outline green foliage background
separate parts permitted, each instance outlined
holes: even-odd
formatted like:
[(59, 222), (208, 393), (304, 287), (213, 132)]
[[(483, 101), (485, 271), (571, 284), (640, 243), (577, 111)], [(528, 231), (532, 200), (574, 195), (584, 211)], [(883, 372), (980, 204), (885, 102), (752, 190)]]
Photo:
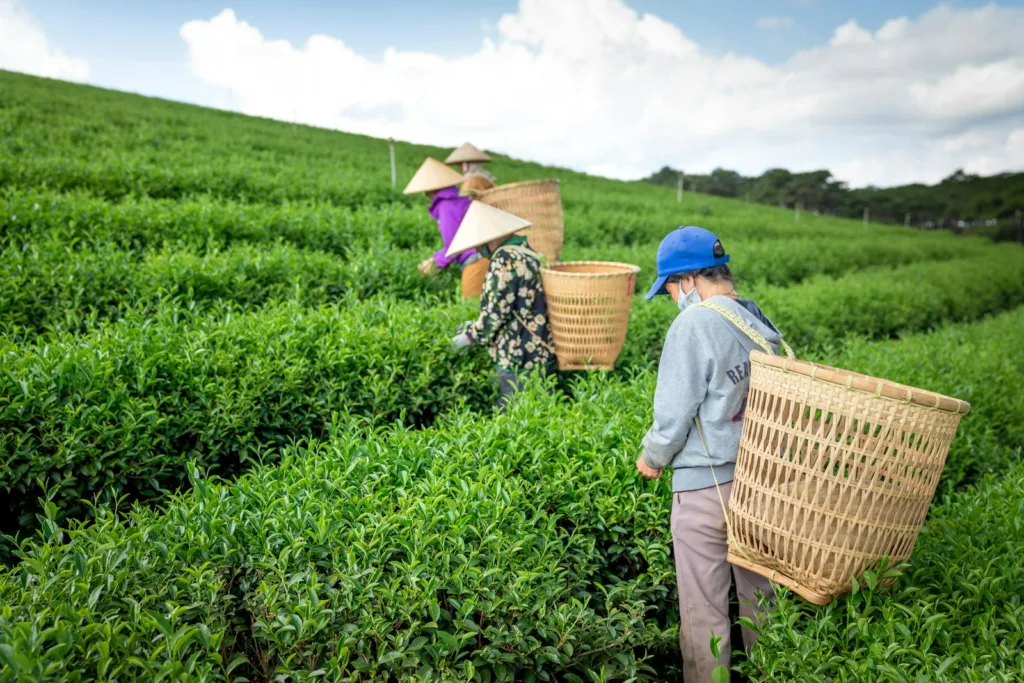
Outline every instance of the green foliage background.
[[(757, 177), (745, 177), (734, 171), (719, 168), (708, 174), (686, 174), (684, 183), (689, 189), (718, 196), (737, 198), (769, 205), (795, 208), (860, 219), (867, 209), (870, 219), (890, 223), (903, 224), (908, 221), (918, 228), (963, 230), (1003, 240), (1024, 241), (1024, 173), (1007, 172), (987, 177), (956, 171), (935, 185), (915, 184), (885, 188), (871, 187), (852, 189), (827, 170), (793, 173), (784, 169), (771, 169)], [(664, 167), (644, 180), (648, 183), (677, 188), (681, 171)]]

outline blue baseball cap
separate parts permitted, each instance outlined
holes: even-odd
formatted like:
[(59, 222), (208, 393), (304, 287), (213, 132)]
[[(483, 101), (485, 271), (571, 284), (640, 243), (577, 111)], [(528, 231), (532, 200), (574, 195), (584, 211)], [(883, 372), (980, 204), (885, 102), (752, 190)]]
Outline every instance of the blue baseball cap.
[(657, 263), (658, 277), (644, 299), (649, 300), (658, 295), (668, 294), (664, 284), (671, 275), (698, 270), (726, 264), (730, 257), (725, 253), (720, 241), (712, 232), (699, 227), (687, 226), (676, 229), (663, 239), (659, 246), (657, 254)]

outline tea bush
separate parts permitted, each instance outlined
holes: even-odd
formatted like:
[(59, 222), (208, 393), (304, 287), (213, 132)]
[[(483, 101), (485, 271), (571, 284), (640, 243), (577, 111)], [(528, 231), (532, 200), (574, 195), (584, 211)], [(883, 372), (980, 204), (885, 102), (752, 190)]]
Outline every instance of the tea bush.
[[(9, 244), (0, 255), (0, 301), (7, 313), (1, 326), (11, 334), (20, 327), (29, 335), (47, 328), (84, 329), (94, 319), (117, 319), (123, 308), (133, 308), (164, 296), (198, 302), (224, 300), (251, 307), (275, 299), (292, 299), (312, 306), (347, 296), (362, 299), (381, 293), (406, 298), (455, 293), (456, 268), (424, 281), (415, 266), (428, 253), (431, 237), (420, 233), (420, 249), (394, 249), (390, 237), (373, 238), (370, 228), (360, 239), (343, 238), (344, 232), (331, 232), (340, 216), (333, 216), (326, 231), (304, 221), (319, 214), (279, 207), (256, 213), (255, 207), (204, 202), (176, 207), (148, 200), (115, 205), (82, 198), (28, 194), (3, 207)], [(742, 281), (794, 284), (814, 272), (843, 272), (871, 263), (893, 263), (1000, 254), (996, 246), (973, 240), (944, 242), (907, 238), (880, 249), (876, 240), (845, 244), (803, 240), (735, 244), (736, 273)], [(656, 245), (617, 252), (610, 249), (598, 254), (582, 252), (580, 256), (637, 262), (649, 266), (637, 283), (643, 293), (656, 276), (653, 261)], [(330, 255), (313, 248), (319, 241), (334, 250)], [(290, 215), (297, 220), (291, 229), (280, 229)], [(271, 243), (275, 235), (286, 243)]]
[(241, 308), (252, 308), (274, 301), (292, 301), (306, 306), (385, 295), (398, 299), (452, 299), (456, 289), (456, 268), (425, 280), (415, 269), (423, 255), (416, 251), (381, 248), (351, 253), (348, 261), (334, 255), (282, 245), (236, 245), (222, 250), (213, 248), (203, 253), (187, 250), (162, 249), (138, 256), (108, 244), (91, 248), (71, 249), (62, 241), (48, 241), (5, 250), (0, 256), (0, 306), (6, 312), (0, 327), (8, 336), (30, 337), (46, 329), (84, 332), (98, 321), (117, 320), (127, 311), (156, 311), (169, 300), (203, 307), (227, 301)]
[[(539, 394), (517, 405), (513, 415), (489, 421), (450, 420), (428, 431), (391, 430), (386, 437), (374, 436), (350, 422), (336, 424), (328, 445), (289, 450), (279, 467), (259, 467), (230, 486), (197, 479), (190, 494), (170, 501), (164, 514), (140, 507), (123, 520), (101, 510), (93, 526), (72, 526), (65, 536), (47, 523), (48, 542), (24, 544), (22, 563), (8, 572), (0, 571), (0, 639), (15, 675), (48, 669), (59, 678), (87, 680), (104, 674), (126, 681), (185, 671), (221, 677), (229, 662), (241, 661), (235, 671), (254, 680), (379, 680), (390, 676), (420, 680), (512, 680), (530, 676), (585, 681), (588, 671), (603, 672), (605, 680), (655, 676), (643, 663), (643, 650), (672, 641), (671, 633), (646, 617), (651, 608), (645, 597), (664, 593), (646, 576), (604, 584), (601, 577), (608, 556), (588, 532), (605, 522), (592, 514), (571, 521), (557, 509), (570, 483), (580, 506), (600, 484), (545, 433), (509, 432), (509, 425), (542, 411), (575, 426), (562, 432), (577, 456), (610, 473), (624, 458), (609, 459), (608, 447), (637, 416), (616, 411), (613, 399), (629, 387), (599, 387), (601, 410)], [(615, 484), (630, 487), (636, 513), (661, 513), (658, 497), (625, 479)], [(645, 552), (665, 559), (665, 541), (652, 537)], [(624, 544), (633, 545), (623, 529), (613, 528)], [(134, 604), (135, 620), (122, 611)], [(612, 521), (628, 522), (623, 510)]]
[[(239, 242), (262, 244), (278, 241), (344, 256), (378, 245), (420, 249), (426, 254), (437, 240), (436, 228), (428, 214), (425, 199), (410, 206), (394, 203), (347, 209), (308, 202), (288, 202), (277, 204), (245, 203), (205, 195), (176, 201), (133, 197), (114, 203), (83, 193), (9, 189), (0, 196), (0, 244), (17, 246), (51, 240), (72, 244), (113, 242), (130, 251), (155, 249), (185, 243), (193, 247), (229, 246)], [(803, 234), (788, 231), (778, 240), (766, 240), (729, 221), (717, 220), (706, 224), (725, 240), (740, 278), (750, 281), (764, 280), (772, 284), (790, 284), (815, 274), (835, 275), (871, 265), (899, 265), (912, 262), (996, 253), (999, 247), (979, 238), (958, 238), (946, 232), (927, 237), (911, 232), (891, 234), (882, 240), (872, 235), (829, 234), (810, 239)], [(574, 230), (570, 213), (563, 259), (619, 260), (642, 265), (641, 282), (652, 283), (656, 273), (655, 256), (659, 240), (687, 218), (683, 210), (654, 222), (648, 239), (628, 247), (616, 245), (612, 237), (598, 234), (583, 240), (577, 238), (594, 230), (588, 222)]]
[[(80, 86), (42, 81), (15, 74), (0, 73), (0, 113), (9, 123), (4, 139), (7, 154), (0, 158), (0, 187), (64, 191), (83, 190), (103, 199), (150, 198), (185, 200), (204, 194), (233, 202), (273, 204), (309, 200), (351, 209), (396, 203), (412, 207), (422, 207), (422, 198), (406, 198), (390, 185), (389, 155), (386, 141), (303, 126), (294, 127), (271, 121)], [(586, 246), (648, 243), (659, 239), (670, 229), (682, 224), (712, 220), (714, 229), (733, 239), (768, 239), (813, 235), (890, 237), (915, 232), (890, 226), (870, 225), (865, 229), (857, 222), (807, 214), (799, 223), (789, 211), (689, 193), (679, 203), (673, 190), (642, 183), (623, 183), (495, 155), (491, 168), (502, 183), (553, 176), (561, 179), (568, 242)], [(448, 150), (399, 142), (395, 147), (399, 181), (410, 178), (425, 156), (446, 157)], [(700, 213), (705, 205), (712, 211), (709, 218)]]
[[(156, 320), (146, 320), (142, 314), (81, 340), (67, 334), (44, 338), (27, 350), (12, 345), (3, 356), (8, 375), (0, 388), (2, 443), (8, 470), (0, 481), (12, 492), (11, 515), (21, 516), (35, 505), (37, 477), (48, 478), (63, 491), (60, 501), (90, 498), (101, 490), (108, 501), (123, 493), (149, 497), (181, 483), (189, 457), (221, 473), (235, 472), (246, 459), (291, 437), (315, 434), (334, 410), (423, 425), (448, 408), (466, 391), (471, 405), (485, 405), (490, 396), (488, 362), (482, 353), (474, 354), (472, 363), (460, 363), (448, 353), (445, 342), (458, 322), (472, 316), (472, 303), (440, 308), (372, 302), (344, 309), (328, 308), (312, 313), (294, 304), (258, 313), (204, 317), (194, 310), (155, 306)], [(788, 289), (766, 288), (756, 297), (793, 342), (808, 351), (831, 348), (847, 334), (926, 329), (945, 319), (972, 319), (1024, 299), (1015, 253), (986, 261), (989, 276), (952, 290), (943, 283), (975, 264), (957, 261), (851, 275), (845, 281), (889, 298), (847, 297), (850, 308), (837, 307), (836, 288), (814, 281)], [(651, 367), (675, 307), (638, 302), (621, 369)], [(803, 320), (816, 320), (813, 338), (790, 334)], [(796, 292), (801, 313), (787, 320), (786, 305)], [(837, 317), (860, 326), (846, 327), (831, 321)], [(906, 292), (907, 306), (899, 308), (898, 292)], [(252, 363), (252, 354), (269, 359), (265, 364)], [(365, 355), (368, 348), (379, 349), (379, 355)]]
[(459, 407), (486, 407), (493, 399), (491, 369), (483, 354), (455, 363), (446, 345), (461, 316), (447, 309), (425, 310), (415, 304), (378, 300), (352, 307), (309, 309), (289, 303), (246, 315), (228, 310), (204, 314), (167, 305), (150, 317), (133, 316), (81, 339), (65, 333), (41, 339), (35, 346), (0, 345), (0, 451), (3, 463), (0, 484), (7, 493), (2, 510), (13, 522), (35, 508), (39, 479), (49, 482), (55, 501), (73, 513), (79, 498), (113, 501), (123, 494), (147, 498), (182, 484), (189, 459), (222, 474), (232, 473), (276, 447), (321, 434), (332, 413), (342, 411), (386, 422), (400, 419), (410, 424), (430, 423), (439, 413)]
[[(1018, 275), (1024, 267), (1024, 250), (1013, 247), (993, 255), (939, 262), (921, 262), (890, 269), (878, 268), (853, 273), (837, 278), (816, 277), (790, 287), (775, 287), (752, 284), (738, 287), (740, 295), (754, 300), (779, 328), (798, 354), (819, 354), (833, 348), (836, 342), (847, 337), (860, 336), (882, 339), (916, 331), (933, 329), (947, 322), (974, 320), (1024, 303), (1024, 281)], [(640, 297), (633, 303), (628, 335), (619, 363), (630, 366), (650, 364), (658, 358), (668, 327), (679, 312), (669, 298), (651, 304)], [(967, 277), (966, 273), (985, 273), (981, 276)]]
[[(1010, 249), (1002, 254), (936, 263), (915, 263), (892, 270), (867, 271), (836, 280), (813, 278), (791, 292), (776, 290), (759, 293), (759, 301), (783, 322), (785, 334), (792, 344), (807, 347), (848, 334), (863, 334), (884, 338), (904, 331), (932, 329), (942, 323), (977, 319), (1024, 303), (1024, 280), (1019, 275), (1024, 264), (1024, 249)], [(827, 301), (831, 302), (829, 314), (823, 316), (820, 312)], [(984, 275), (970, 278), (967, 273)]]
[(0, 245), (20, 247), (45, 241), (61, 241), (69, 246), (114, 243), (128, 251), (145, 251), (184, 244), (194, 248), (225, 247), (238, 243), (265, 244), (280, 242), (343, 256), (383, 243), (399, 248), (418, 248), (430, 254), (429, 245), (437, 240), (437, 229), (427, 212), (426, 200), (414, 206), (389, 203), (348, 209), (312, 202), (296, 201), (273, 204), (241, 202), (203, 195), (175, 201), (133, 197), (114, 203), (80, 191), (64, 193), (37, 189), (26, 190), (8, 189), (0, 197)]
[[(819, 239), (793, 238), (766, 241), (762, 240), (731, 241), (728, 234), (718, 231), (731, 256), (730, 266), (741, 285), (759, 283), (782, 286), (795, 284), (816, 275), (834, 277), (862, 269), (881, 266), (898, 266), (927, 261), (938, 261), (999, 255), (1000, 247), (980, 239), (923, 239), (915, 235), (891, 238), (883, 242), (871, 237), (857, 239), (824, 237)], [(563, 251), (561, 260), (603, 260), (637, 264), (642, 270), (637, 279), (637, 293), (645, 294), (657, 277), (656, 256), (660, 241), (629, 247), (606, 245), (585, 248), (569, 244)], [(717, 230), (713, 224), (707, 226)]]
[[(116, 673), (119, 680), (144, 680), (162, 673), (223, 679), (227, 668), (252, 680), (375, 680), (391, 677), (413, 680), (508, 680), (521, 678), (587, 680), (593, 671), (602, 679), (665, 680), (675, 653), (674, 581), (667, 525), (670, 500), (667, 481), (641, 482), (633, 470), (639, 440), (648, 424), (654, 372), (644, 371), (626, 381), (613, 375), (580, 377), (574, 399), (533, 390), (522, 395), (508, 415), (477, 421), (449, 413), (424, 430), (373, 427), (340, 417), (328, 428), (324, 443), (288, 448), (277, 466), (259, 466), (230, 485), (195, 476), (192, 492), (171, 499), (162, 513), (141, 506), (122, 519), (101, 508), (94, 523), (61, 529), (51, 503), (40, 537), (20, 543), (21, 564), (0, 573), (0, 640), (12, 676), (50, 669), (52, 678), (86, 680)], [(1024, 308), (988, 321), (900, 341), (848, 343), (842, 359), (864, 371), (887, 370), (898, 380), (958, 393), (979, 408), (967, 416), (949, 461), (990, 457), (992, 428), (1013, 405), (989, 404), (1001, 389), (991, 378), (1012, 379), (1024, 365), (1024, 348), (1012, 348), (1006, 365), (994, 374), (1003, 334), (1024, 326)], [(831, 662), (800, 655), (810, 644), (794, 650), (768, 632), (749, 666), (770, 655), (781, 680), (806, 679)], [(871, 619), (873, 611), (849, 620), (846, 639), (857, 638), (853, 624), (911, 642), (902, 625), (918, 624), (895, 609), (886, 623)], [(928, 595), (912, 587), (926, 576), (915, 569), (896, 588), (905, 601)], [(1013, 581), (1000, 588), (1002, 624), (1014, 614)], [(1005, 447), (1024, 445), (1024, 423), (998, 435)], [(999, 472), (1016, 483), (1020, 469), (1008, 452), (998, 459)], [(937, 385), (933, 367), (917, 363), (922, 354), (949, 368)], [(956, 566), (999, 566), (977, 553)], [(823, 628), (817, 651), (844, 647), (845, 640), (829, 641)], [(999, 627), (1005, 644), (985, 661), (1011, 653), (1006, 627)], [(855, 597), (827, 610), (863, 610)], [(963, 612), (964, 638), (978, 629)], [(945, 536), (941, 520), (922, 535)], [(942, 504), (953, 511), (963, 498), (958, 493)], [(1009, 507), (1002, 506), (997, 523), (1006, 524)], [(979, 504), (975, 514), (996, 516)]]
[[(809, 220), (794, 222), (793, 212), (692, 193), (687, 194), (677, 203), (675, 193), (663, 187), (650, 188), (643, 183), (615, 184), (620, 194), (626, 186), (629, 196), (614, 200), (610, 182), (597, 179), (577, 180), (571, 178), (561, 183), (568, 244), (603, 249), (611, 245), (638, 246), (660, 241), (670, 230), (683, 225), (700, 225), (712, 230), (724, 240), (765, 241), (799, 238), (844, 238), (855, 242), (869, 237), (879, 241), (905, 237), (923, 238), (921, 232), (892, 226), (870, 225), (865, 229), (857, 222), (816, 215)], [(952, 240), (952, 234), (931, 234), (925, 239)], [(709, 216), (701, 210), (706, 205), (712, 209)]]
[[(208, 192), (244, 200), (323, 199), (347, 207), (389, 198), (386, 142), (350, 135), (340, 146), (330, 133), (304, 128), (301, 136), (272, 122), (145, 98), (133, 98), (127, 106), (122, 95), (93, 88), (70, 87), (4, 73), (0, 91), (0, 107), (12, 129), (5, 142), (10, 153), (0, 158), (0, 185), (65, 189), (85, 188), (110, 200), (133, 195), (175, 199)], [(377, 149), (381, 156), (374, 174), (368, 161)], [(91, 113), (83, 118), (83, 108)]]

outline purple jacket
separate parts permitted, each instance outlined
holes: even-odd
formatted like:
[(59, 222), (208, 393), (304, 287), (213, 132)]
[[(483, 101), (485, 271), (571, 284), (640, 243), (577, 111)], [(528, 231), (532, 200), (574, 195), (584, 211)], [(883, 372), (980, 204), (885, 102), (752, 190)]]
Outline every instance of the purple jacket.
[(477, 252), (474, 248), (452, 257), (446, 257), (445, 253), (453, 240), (461, 223), (471, 204), (471, 200), (467, 197), (460, 197), (458, 187), (451, 187), (440, 190), (434, 197), (429, 210), (430, 214), (437, 222), (444, 246), (432, 256), (438, 268), (443, 269), (456, 260), (460, 265)]

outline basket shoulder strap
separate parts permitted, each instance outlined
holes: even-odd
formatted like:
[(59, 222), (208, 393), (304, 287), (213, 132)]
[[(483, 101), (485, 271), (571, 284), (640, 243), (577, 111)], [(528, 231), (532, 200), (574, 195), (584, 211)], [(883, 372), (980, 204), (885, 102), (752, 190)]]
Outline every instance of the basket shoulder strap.
[(535, 343), (536, 343), (544, 348), (552, 354), (556, 354), (555, 348), (551, 345), (543, 341), (536, 333), (529, 329), (526, 323), (517, 312), (513, 311), (514, 316), (522, 327), (533, 337)]
[[(701, 301), (698, 305), (713, 310), (721, 315), (728, 320), (766, 352), (770, 355), (776, 355), (768, 341), (757, 331), (739, 316), (727, 308), (717, 303)], [(792, 350), (786, 342), (780, 338), (780, 345), (788, 358), (794, 358)]]
[(721, 305), (713, 302), (706, 302), (702, 301), (697, 305), (713, 310), (721, 315), (728, 320), (768, 354), (774, 355), (772, 348), (765, 338), (745, 321), (733, 312)]
[[(707, 458), (727, 529), (727, 537), (730, 547), (736, 546), (744, 559), (753, 562), (742, 545), (735, 542), (736, 535), (729, 515), (727, 505), (715, 472), (714, 467), (701, 421), (699, 416), (694, 416), (694, 422)], [(715, 311), (731, 322), (767, 353), (771, 355), (775, 355), (770, 345), (764, 337), (754, 329), (745, 321), (727, 308), (717, 303), (701, 301), (698, 305)], [(793, 356), (792, 349), (781, 339), (780, 344), (791, 359)], [(774, 570), (770, 579), (774, 582)]]

